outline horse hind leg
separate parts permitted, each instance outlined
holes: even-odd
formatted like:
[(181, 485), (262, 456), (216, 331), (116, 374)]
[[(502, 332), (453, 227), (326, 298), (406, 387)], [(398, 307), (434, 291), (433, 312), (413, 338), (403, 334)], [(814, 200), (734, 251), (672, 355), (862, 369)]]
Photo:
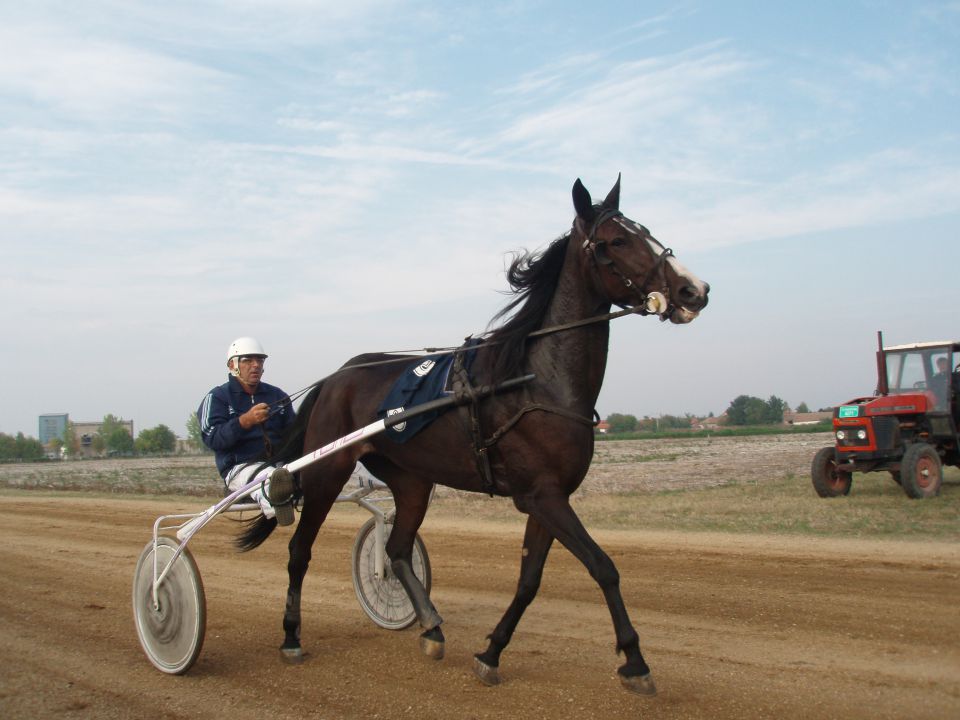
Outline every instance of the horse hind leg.
[(474, 672), (480, 681), (487, 685), (492, 686), (500, 683), (499, 666), (500, 655), (509, 643), (516, 628), (524, 612), (536, 596), (540, 585), (547, 556), (553, 541), (552, 535), (533, 517), (528, 517), (523, 544), (523, 548), (519, 581), (514, 598), (500, 621), (488, 638), (488, 646), (485, 651), (474, 656)]
[(386, 546), (386, 552), (391, 562), (391, 569), (404, 588), (415, 610), (419, 624), (424, 630), (420, 637), (421, 650), (428, 657), (438, 660), (443, 658), (445, 651), (445, 639), (440, 626), (443, 621), (433, 604), (426, 590), (412, 569), (412, 552), (415, 536), (423, 520), (429, 503), (431, 485), (412, 485), (419, 488), (416, 492), (410, 492), (411, 483), (405, 483), (403, 491), (394, 492), (396, 511), (393, 528)]

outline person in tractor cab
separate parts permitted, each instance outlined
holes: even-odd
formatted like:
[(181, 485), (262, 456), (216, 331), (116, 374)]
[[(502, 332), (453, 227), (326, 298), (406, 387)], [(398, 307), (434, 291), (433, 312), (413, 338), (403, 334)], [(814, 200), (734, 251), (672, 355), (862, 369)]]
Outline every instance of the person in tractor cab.
[(207, 393), (197, 411), (202, 442), (215, 453), (216, 465), (228, 491), (232, 492), (246, 485), (256, 476), (262, 484), (249, 496), (259, 503), (266, 518), (275, 517), (280, 525), (291, 525), (294, 519), (292, 499), (294, 489), (293, 478), (287, 470), (263, 464), (263, 457), (269, 459), (274, 444), (278, 442), (283, 432), (294, 420), (294, 413), (288, 395), (279, 388), (261, 381), (267, 356), (261, 344), (253, 337), (241, 337), (231, 343), (227, 352), (228, 381)]
[(951, 385), (951, 375), (948, 357), (943, 356), (936, 359), (937, 373), (931, 378), (930, 389), (937, 398), (937, 407), (949, 409), (949, 404)]

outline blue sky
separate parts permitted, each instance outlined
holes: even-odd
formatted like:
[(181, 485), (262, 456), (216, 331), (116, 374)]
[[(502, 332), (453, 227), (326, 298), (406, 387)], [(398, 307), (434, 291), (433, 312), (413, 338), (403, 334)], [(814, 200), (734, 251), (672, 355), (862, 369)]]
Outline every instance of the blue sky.
[(504, 300), (506, 254), (520, 248), (541, 248), (569, 229), (573, 214), (569, 191), (577, 176), (600, 198), (622, 172), (621, 209), (647, 227), (713, 288), (710, 307), (689, 327), (630, 317), (613, 323), (609, 369), (597, 411), (647, 415), (720, 412), (740, 393), (824, 407), (873, 390), (875, 331), (893, 342), (960, 338), (960, 82), (960, 2), (411, 2), (370, 0), (336, 3), (296, 0), (39, 2), (0, 5), (0, 296), (6, 318), (0, 432), (37, 435), (37, 415), (65, 411), (77, 422), (117, 414), (143, 429), (164, 423), (180, 434), (206, 390), (225, 379), (224, 351), (235, 335), (255, 335), (271, 354), (265, 379), (293, 393), (360, 352), (453, 344), (483, 329)]

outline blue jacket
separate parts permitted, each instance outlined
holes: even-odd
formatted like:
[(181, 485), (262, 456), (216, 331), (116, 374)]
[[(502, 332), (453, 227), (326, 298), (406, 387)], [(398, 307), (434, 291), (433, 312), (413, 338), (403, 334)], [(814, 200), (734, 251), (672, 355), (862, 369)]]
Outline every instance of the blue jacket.
[[(249, 394), (237, 379), (230, 375), (227, 383), (213, 388), (205, 397), (197, 411), (202, 440), (206, 446), (215, 452), (216, 464), (221, 477), (225, 478), (230, 468), (240, 463), (249, 462), (262, 456), (265, 451), (264, 428), (274, 449), (278, 449), (279, 441), (284, 429), (293, 422), (295, 415), (287, 395), (281, 389), (263, 382), (259, 383), (255, 394)], [(239, 416), (258, 403), (268, 403), (271, 414), (266, 423), (244, 430), (240, 425)]]

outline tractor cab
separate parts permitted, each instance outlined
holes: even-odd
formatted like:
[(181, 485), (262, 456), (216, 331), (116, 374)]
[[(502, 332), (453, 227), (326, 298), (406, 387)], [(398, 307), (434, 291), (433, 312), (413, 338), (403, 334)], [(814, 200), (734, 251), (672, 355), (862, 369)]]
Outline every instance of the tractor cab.
[[(960, 388), (960, 342), (946, 342), (905, 345), (883, 348), (884, 362), (886, 369), (886, 394), (896, 395), (924, 393), (933, 409), (948, 412), (953, 415), (956, 422), (957, 395)], [(882, 386), (877, 390), (884, 391)]]

